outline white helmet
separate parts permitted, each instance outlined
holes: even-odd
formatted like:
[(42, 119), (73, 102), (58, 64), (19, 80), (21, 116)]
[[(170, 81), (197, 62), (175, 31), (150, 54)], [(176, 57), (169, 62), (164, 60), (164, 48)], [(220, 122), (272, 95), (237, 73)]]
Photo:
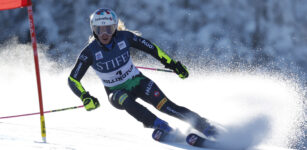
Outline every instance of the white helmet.
[(118, 19), (116, 13), (112, 10), (110, 9), (100, 8), (90, 15), (90, 24), (92, 32), (93, 32), (97, 35), (107, 34), (112, 35), (115, 31), (117, 29), (118, 23)]

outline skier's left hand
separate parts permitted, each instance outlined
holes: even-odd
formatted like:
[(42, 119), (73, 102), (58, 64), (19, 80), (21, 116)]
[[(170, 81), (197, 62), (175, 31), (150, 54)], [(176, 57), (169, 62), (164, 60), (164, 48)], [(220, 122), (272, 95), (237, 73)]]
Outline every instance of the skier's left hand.
[(98, 99), (90, 95), (89, 92), (87, 92), (81, 95), (81, 99), (86, 110), (89, 111), (93, 110), (99, 107), (100, 105)]
[(184, 79), (188, 77), (189, 75), (189, 73), (186, 67), (185, 65), (184, 67), (183, 63), (182, 65), (180, 61), (176, 62), (175, 63), (175, 67), (174, 65), (175, 69), (174, 67), (173, 69), (177, 75), (179, 75), (180, 78)]

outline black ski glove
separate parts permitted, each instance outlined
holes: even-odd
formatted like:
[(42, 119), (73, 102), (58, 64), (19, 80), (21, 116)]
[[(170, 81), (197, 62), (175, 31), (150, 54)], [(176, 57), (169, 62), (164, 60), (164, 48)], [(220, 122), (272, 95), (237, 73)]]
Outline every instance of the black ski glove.
[(90, 95), (89, 92), (85, 92), (87, 93), (83, 93), (80, 98), (81, 98), (81, 99), (86, 110), (89, 111), (93, 110), (99, 107), (100, 105), (98, 99)]

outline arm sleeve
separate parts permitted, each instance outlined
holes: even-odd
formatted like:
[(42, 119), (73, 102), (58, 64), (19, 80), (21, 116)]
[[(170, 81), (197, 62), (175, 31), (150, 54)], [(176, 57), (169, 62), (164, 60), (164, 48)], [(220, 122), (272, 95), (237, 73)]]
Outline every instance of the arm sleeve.
[(86, 93), (86, 91), (82, 85), (80, 81), (84, 75), (91, 64), (92, 62), (91, 58), (89, 55), (88, 51), (86, 49), (84, 50), (83, 50), (78, 59), (75, 65), (72, 70), (68, 79), (68, 84), (72, 91), (79, 97), (81, 97), (82, 94)]
[(176, 62), (169, 57), (164, 51), (155, 44), (144, 38), (136, 35), (130, 32), (129, 41), (132, 47), (133, 47), (140, 50), (145, 52), (151, 55), (158, 60), (163, 64), (164, 64), (166, 68), (168, 68), (172, 69)]

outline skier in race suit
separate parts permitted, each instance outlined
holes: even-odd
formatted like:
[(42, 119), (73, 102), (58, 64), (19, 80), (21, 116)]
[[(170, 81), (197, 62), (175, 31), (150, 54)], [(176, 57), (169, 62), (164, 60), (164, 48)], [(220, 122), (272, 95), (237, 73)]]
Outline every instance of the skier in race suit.
[(90, 66), (94, 69), (104, 85), (111, 104), (118, 109), (122, 109), (126, 111), (137, 120), (143, 123), (145, 127), (161, 129), (167, 132), (173, 131), (167, 122), (159, 118), (145, 107), (135, 101), (137, 97), (149, 103), (159, 110), (167, 114), (182, 120), (188, 123), (197, 130), (207, 135), (215, 134), (216, 130), (207, 120), (196, 113), (184, 107), (177, 105), (169, 99), (165, 95), (154, 82), (142, 74), (135, 66), (132, 62), (130, 55), (130, 47), (135, 48), (151, 55), (162, 63), (167, 68), (171, 69), (183, 79), (188, 77), (189, 73), (186, 67), (178, 61), (172, 59), (155, 44), (129, 31), (121, 31), (117, 30), (118, 26), (118, 19), (114, 11), (110, 9), (97, 9), (90, 17), (90, 24), (94, 38), (82, 51), (75, 65), (72, 70), (68, 80), (69, 85), (73, 92), (81, 99), (86, 110), (89, 111), (98, 108), (100, 105), (98, 100), (85, 90), (80, 81)]

